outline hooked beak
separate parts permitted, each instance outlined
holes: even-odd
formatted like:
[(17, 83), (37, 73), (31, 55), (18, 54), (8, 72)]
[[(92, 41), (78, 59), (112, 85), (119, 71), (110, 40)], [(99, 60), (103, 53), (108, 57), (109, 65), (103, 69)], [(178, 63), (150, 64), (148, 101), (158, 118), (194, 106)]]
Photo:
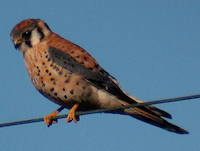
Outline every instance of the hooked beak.
[(16, 49), (18, 49), (20, 46), (22, 42), (20, 39), (17, 39), (13, 40), (15, 48)]

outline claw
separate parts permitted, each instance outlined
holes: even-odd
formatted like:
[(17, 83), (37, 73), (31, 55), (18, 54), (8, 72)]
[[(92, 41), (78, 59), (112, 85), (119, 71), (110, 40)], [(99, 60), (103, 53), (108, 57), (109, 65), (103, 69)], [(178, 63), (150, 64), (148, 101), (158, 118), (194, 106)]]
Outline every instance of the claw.
[(63, 107), (60, 107), (59, 109), (46, 116), (43, 118), (45, 123), (46, 123), (49, 128), (52, 124), (59, 122), (58, 121), (57, 119), (53, 119), (51, 118), (57, 116), (58, 113), (62, 110), (63, 110)]
[(79, 119), (79, 116), (76, 116), (76, 111), (79, 105), (80, 104), (75, 104), (70, 110), (66, 120), (67, 122), (71, 122), (72, 120), (76, 123)]
[(53, 120), (52, 121), (52, 117), (58, 116), (56, 115), (60, 112), (58, 111), (54, 111), (54, 112), (44, 117), (44, 121), (47, 125), (48, 127), (52, 125), (52, 123), (57, 123), (57, 119)]

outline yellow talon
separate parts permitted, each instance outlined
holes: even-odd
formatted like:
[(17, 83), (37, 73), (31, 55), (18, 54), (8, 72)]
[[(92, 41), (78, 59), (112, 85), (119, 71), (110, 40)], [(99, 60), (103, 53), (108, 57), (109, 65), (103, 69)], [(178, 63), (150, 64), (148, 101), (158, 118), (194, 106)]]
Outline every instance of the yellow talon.
[(57, 123), (57, 120), (54, 120), (52, 121), (52, 117), (58, 116), (56, 115), (60, 112), (59, 111), (55, 111), (50, 114), (44, 117), (44, 121), (48, 126), (52, 125), (52, 122), (55, 123)]
[(48, 115), (43, 118), (45, 123), (49, 126), (48, 127), (52, 125), (52, 123), (56, 123), (59, 122), (55, 119), (56, 120), (52, 120), (52, 117), (58, 116), (56, 115), (65, 108), (61, 107), (60, 108)]
[(73, 120), (76, 124), (77, 120), (76, 115), (76, 111), (79, 105), (80, 104), (75, 104), (70, 110), (66, 120), (67, 122), (71, 122)]

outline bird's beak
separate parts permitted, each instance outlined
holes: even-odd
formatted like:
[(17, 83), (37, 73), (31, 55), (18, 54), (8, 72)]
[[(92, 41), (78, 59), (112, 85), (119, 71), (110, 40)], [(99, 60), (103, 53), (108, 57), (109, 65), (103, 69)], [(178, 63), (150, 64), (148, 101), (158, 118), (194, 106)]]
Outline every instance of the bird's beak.
[(20, 46), (22, 42), (23, 41), (19, 39), (15, 39), (13, 40), (15, 48), (16, 49), (18, 49)]

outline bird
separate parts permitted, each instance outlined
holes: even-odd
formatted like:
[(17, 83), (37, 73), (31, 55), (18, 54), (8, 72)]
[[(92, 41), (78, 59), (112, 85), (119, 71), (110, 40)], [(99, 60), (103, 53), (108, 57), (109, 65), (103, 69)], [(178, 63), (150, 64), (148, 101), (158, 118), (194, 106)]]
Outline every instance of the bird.
[[(80, 119), (76, 114), (77, 111), (89, 111), (97, 109), (106, 109), (130, 105), (130, 104), (143, 103), (143, 101), (131, 95), (124, 91), (116, 79), (100, 66), (98, 62), (84, 49), (78, 45), (64, 38), (52, 31), (45, 21), (41, 19), (25, 19), (17, 24), (11, 31), (10, 36), (14, 44), (15, 48), (22, 52), (26, 67), (31, 81), (37, 90), (48, 99), (60, 106), (57, 110), (44, 117), (44, 122), (49, 126), (55, 122), (52, 118), (64, 109), (70, 109), (66, 120), (68, 122), (72, 121), (76, 122)], [(147, 106), (143, 106), (109, 111), (109, 113), (128, 115), (142, 121), (174, 133), (183, 134), (188, 134), (188, 131), (167, 121), (166, 118), (172, 119), (172, 116), (168, 113), (151, 105)]]

